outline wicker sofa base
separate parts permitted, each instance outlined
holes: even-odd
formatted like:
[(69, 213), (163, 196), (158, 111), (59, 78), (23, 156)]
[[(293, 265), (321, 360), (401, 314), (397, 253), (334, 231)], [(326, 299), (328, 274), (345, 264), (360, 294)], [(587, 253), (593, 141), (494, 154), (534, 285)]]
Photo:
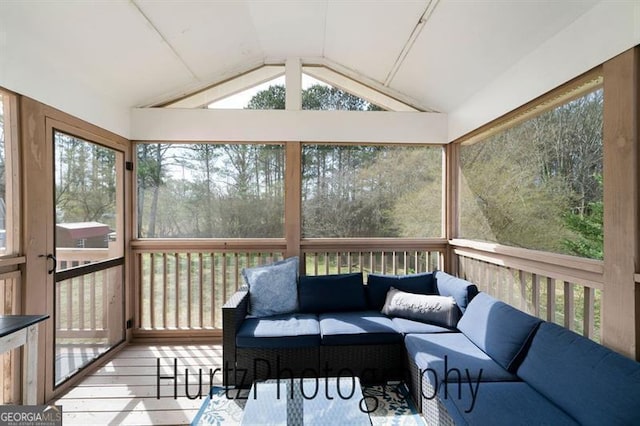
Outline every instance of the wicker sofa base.
[(403, 343), (396, 344), (364, 345), (320, 346), (320, 369), (328, 376), (358, 376), (362, 384), (378, 384), (390, 381), (403, 379), (406, 371), (404, 367), (405, 352)]
[(437, 391), (429, 379), (428, 374), (423, 375), (421, 371), (409, 356), (407, 359), (409, 374), (408, 383), (411, 396), (418, 410), (422, 415), (428, 425), (454, 426), (456, 424), (451, 417), (437, 394)]
[(332, 377), (359, 377), (361, 383), (368, 384), (384, 383), (388, 381), (402, 380), (406, 377), (405, 361), (406, 353), (402, 344), (387, 344), (383, 345), (355, 345), (323, 346), (308, 348), (236, 348), (236, 362), (234, 368), (230, 368), (228, 374), (229, 384), (238, 387), (250, 387), (252, 382), (257, 380), (278, 379), (288, 379), (294, 377), (311, 377), (315, 378)]
[(250, 387), (255, 380), (277, 379), (288, 379), (296, 377), (317, 377), (319, 362), (319, 347), (309, 348), (236, 348), (236, 363), (233, 383), (237, 387)]

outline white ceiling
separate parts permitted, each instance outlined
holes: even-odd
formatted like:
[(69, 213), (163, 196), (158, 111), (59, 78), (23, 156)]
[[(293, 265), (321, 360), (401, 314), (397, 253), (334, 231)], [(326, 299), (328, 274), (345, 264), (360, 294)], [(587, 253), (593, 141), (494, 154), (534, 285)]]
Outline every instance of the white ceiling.
[[(393, 77), (387, 84), (390, 93), (398, 93), (421, 108), (450, 113), (539, 46), (590, 10), (599, 0), (223, 0), (0, 0), (0, 86), (15, 90), (10, 84), (40, 75), (55, 75), (63, 88), (80, 91), (85, 90), (128, 108), (150, 105), (172, 99), (265, 64), (283, 63), (288, 58), (333, 64), (364, 82), (382, 88), (391, 73)], [(424, 26), (417, 25), (428, 9)], [(399, 57), (402, 61), (393, 73)]]

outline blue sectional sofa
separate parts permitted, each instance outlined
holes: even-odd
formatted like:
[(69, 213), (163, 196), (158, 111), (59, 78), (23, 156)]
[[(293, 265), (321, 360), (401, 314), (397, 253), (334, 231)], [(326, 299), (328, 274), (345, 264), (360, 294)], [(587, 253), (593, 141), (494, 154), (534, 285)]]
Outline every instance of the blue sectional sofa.
[[(364, 382), (407, 380), (414, 401), (429, 424), (476, 424), (499, 425), (530, 424), (640, 424), (640, 364), (559, 326), (538, 319), (478, 291), (474, 284), (439, 271), (432, 274), (420, 274), (401, 277), (370, 275), (367, 284), (363, 284), (361, 274), (346, 274), (322, 277), (300, 277), (296, 287), (298, 302), (293, 312), (253, 317), (249, 310), (250, 288), (241, 288), (223, 307), (223, 352), (226, 385), (248, 386), (255, 380), (309, 376), (317, 377), (357, 375)], [(454, 316), (444, 320), (425, 311), (422, 300), (434, 300), (432, 296), (444, 296), (453, 306), (443, 308)]]
[(369, 275), (368, 283), (364, 285), (362, 273), (319, 276), (301, 276), (297, 285), (298, 304), (294, 312), (263, 316), (252, 316), (250, 310), (251, 286), (242, 288), (223, 306), (223, 357), (226, 385), (249, 386), (255, 380), (284, 377), (355, 375), (364, 383), (378, 383), (390, 380), (401, 380), (406, 376), (406, 362), (405, 335), (412, 333), (455, 333), (455, 323), (448, 325), (422, 322), (414, 319), (382, 314), (381, 310), (391, 287), (413, 294), (446, 296), (454, 300), (455, 315), (461, 316), (468, 303), (477, 293), (477, 286), (441, 272), (397, 276)]
[(468, 306), (458, 325), (459, 332), (446, 335), (412, 334), (405, 337), (411, 380), (412, 394), (429, 424), (485, 425), (543, 424), (554, 425), (640, 425), (640, 364), (560, 326), (539, 320), (481, 292)]

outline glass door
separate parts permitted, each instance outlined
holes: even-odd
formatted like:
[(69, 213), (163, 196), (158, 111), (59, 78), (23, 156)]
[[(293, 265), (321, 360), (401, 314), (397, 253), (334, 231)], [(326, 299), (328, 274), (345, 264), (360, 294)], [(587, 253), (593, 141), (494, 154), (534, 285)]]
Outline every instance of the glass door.
[(123, 164), (125, 159), (122, 152), (54, 129), (54, 199), (55, 249), (53, 255), (49, 255), (50, 274), (54, 274), (54, 387), (59, 385), (110, 348), (124, 339), (123, 293), (124, 289)]

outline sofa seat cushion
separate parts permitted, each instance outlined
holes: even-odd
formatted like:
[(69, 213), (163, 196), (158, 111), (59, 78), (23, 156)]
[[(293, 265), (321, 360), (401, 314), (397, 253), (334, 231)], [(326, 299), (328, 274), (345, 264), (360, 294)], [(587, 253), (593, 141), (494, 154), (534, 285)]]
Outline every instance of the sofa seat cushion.
[(358, 312), (341, 312), (320, 314), (319, 317), (321, 336), (321, 343), (324, 345), (350, 345), (383, 344), (398, 343), (402, 342), (403, 335), (397, 331), (391, 319), (378, 312), (372, 311), (362, 311)]
[[(437, 385), (446, 380), (462, 381), (466, 382), (489, 381), (519, 381), (518, 377), (507, 371), (476, 346), (463, 333), (440, 333), (436, 334), (410, 334), (405, 337), (405, 344), (408, 355), (422, 372), (423, 380), (430, 380), (432, 384)], [(434, 378), (438, 378), (435, 384)]]
[(488, 425), (492, 426), (533, 425), (577, 425), (578, 423), (560, 408), (555, 405), (524, 382), (483, 382), (478, 384), (473, 389), (464, 382), (460, 388), (461, 394), (457, 383), (444, 384), (440, 387), (438, 395), (456, 425)]
[(252, 348), (295, 348), (319, 346), (320, 342), (320, 330), (318, 318), (315, 314), (284, 314), (269, 317), (253, 318), (246, 318), (240, 328), (236, 336), (236, 345), (239, 347)]
[(640, 424), (640, 364), (586, 338), (555, 324), (545, 322), (538, 329), (525, 358), (517, 373), (536, 390), (561, 407), (579, 422), (586, 425)]
[(405, 292), (417, 294), (436, 294), (435, 287), (435, 282), (432, 273), (421, 273), (419, 274), (414, 274), (398, 276), (394, 275), (387, 275), (369, 274), (367, 280), (367, 296), (370, 309), (380, 311), (384, 305), (389, 289), (392, 287)]
[(485, 293), (479, 293), (468, 306), (465, 313), (458, 323), (457, 328), (481, 349), (494, 359), (500, 365), (511, 372), (515, 372), (526, 352), (526, 348), (537, 328), (542, 321), (494, 298)]
[(396, 329), (401, 333), (405, 335), (415, 333), (445, 333), (458, 331), (455, 329), (448, 328), (437, 325), (425, 323), (404, 318), (394, 317), (392, 321)]

